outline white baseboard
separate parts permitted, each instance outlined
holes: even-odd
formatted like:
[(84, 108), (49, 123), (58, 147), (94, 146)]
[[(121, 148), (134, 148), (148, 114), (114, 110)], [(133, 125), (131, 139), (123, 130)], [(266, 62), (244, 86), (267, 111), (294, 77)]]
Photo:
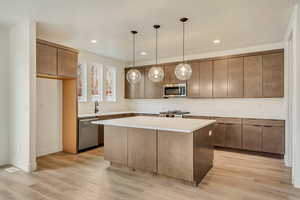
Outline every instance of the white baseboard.
[(60, 152), (62, 151), (62, 147), (58, 146), (57, 146), (53, 148), (51, 147), (40, 149), (39, 149), (37, 153), (37, 157), (39, 157), (55, 153)]
[(292, 167), (292, 164), (290, 159), (285, 153), (284, 159), (284, 163), (286, 167)]
[(31, 172), (36, 170), (37, 166), (37, 164), (35, 160), (28, 163), (29, 162), (23, 161), (19, 161), (21, 160), (15, 161), (12, 160), (9, 164), (14, 166), (15, 167), (16, 167), (26, 172)]
[(34, 162), (30, 163), (29, 168), (28, 166), (29, 171), (27, 172), (31, 172), (36, 170), (37, 168), (37, 164), (35, 160)]
[(300, 188), (300, 177), (294, 177), (293, 183), (295, 188)]

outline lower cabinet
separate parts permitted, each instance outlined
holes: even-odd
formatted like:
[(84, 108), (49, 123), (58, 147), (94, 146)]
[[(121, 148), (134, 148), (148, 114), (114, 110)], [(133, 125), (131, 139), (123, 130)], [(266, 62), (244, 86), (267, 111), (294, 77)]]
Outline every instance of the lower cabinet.
[(283, 127), (273, 126), (265, 126), (263, 127), (262, 142), (262, 151), (265, 152), (279, 154), (284, 154), (284, 131)]
[(216, 146), (225, 147), (226, 131), (226, 125), (222, 123), (218, 123), (214, 125), (214, 145)]
[(263, 128), (262, 126), (252, 125), (243, 125), (243, 149), (257, 151), (262, 151), (262, 134)]
[(102, 125), (98, 125), (99, 127), (99, 143), (100, 145), (104, 145), (104, 126)]
[(284, 155), (284, 120), (275, 120), (255, 119), (243, 119), (243, 149), (254, 151), (264, 152), (269, 153)]
[(235, 148), (241, 148), (242, 146), (242, 128), (241, 124), (227, 124), (226, 126), (226, 130), (225, 145), (226, 147)]
[(196, 116), (187, 116), (187, 118), (198, 119), (212, 119), (216, 120), (213, 130), (213, 140), (214, 146), (221, 147), (227, 147), (231, 148), (248, 150), (258, 152), (262, 152), (275, 154), (280, 155), (284, 155), (285, 151), (285, 120), (257, 119), (246, 118), (242, 119), (240, 118), (220, 117)]
[(241, 148), (242, 146), (242, 130), (241, 119), (239, 118), (219, 118), (219, 117), (215, 119), (217, 121), (214, 128), (214, 145), (217, 146), (224, 147), (237, 148)]

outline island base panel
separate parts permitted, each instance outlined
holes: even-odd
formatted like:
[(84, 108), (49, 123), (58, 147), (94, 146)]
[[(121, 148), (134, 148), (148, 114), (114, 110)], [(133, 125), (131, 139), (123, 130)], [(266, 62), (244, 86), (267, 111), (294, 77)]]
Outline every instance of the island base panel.
[(213, 166), (214, 153), (213, 138), (213, 126), (209, 126), (205, 127), (194, 132), (194, 143), (193, 154), (194, 168), (193, 166), (194, 172), (194, 182), (195, 180), (197, 184), (204, 178), (207, 173)]
[(127, 166), (127, 128), (114, 126), (104, 126), (104, 139), (105, 143), (104, 148), (104, 159), (112, 162), (113, 163), (125, 166)]
[(138, 169), (150, 172), (157, 172), (157, 160), (156, 162), (157, 157), (156, 153), (157, 149), (157, 131), (155, 130), (144, 129), (134, 128), (129, 128), (127, 129), (128, 143), (128, 166), (129, 168)]

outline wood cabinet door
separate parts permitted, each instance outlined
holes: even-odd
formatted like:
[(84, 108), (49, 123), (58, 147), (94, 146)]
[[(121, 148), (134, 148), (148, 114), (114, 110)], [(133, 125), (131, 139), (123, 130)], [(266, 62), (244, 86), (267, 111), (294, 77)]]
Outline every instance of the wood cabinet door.
[(104, 144), (104, 125), (98, 125), (99, 131), (99, 143), (100, 145)]
[(263, 126), (249, 125), (243, 125), (243, 149), (255, 151), (261, 151), (262, 149), (262, 136)]
[(227, 97), (228, 87), (228, 78), (227, 74), (228, 70), (227, 60), (225, 59), (221, 60), (217, 60), (213, 62), (213, 97)]
[(226, 124), (226, 134), (225, 145), (226, 147), (235, 148), (241, 148), (242, 146), (242, 129), (241, 124)]
[[(141, 72), (141, 79), (138, 83), (134, 84), (130, 84), (126, 78), (125, 79), (125, 98), (132, 99), (143, 99), (145, 95), (145, 90), (144, 86), (145, 82), (144, 68), (140, 67), (141, 68), (135, 68)], [(130, 69), (131, 68), (126, 68), (128, 69), (125, 69), (125, 78), (127, 73)]]
[(275, 53), (277, 54), (273, 54), (265, 55), (263, 57), (263, 97), (283, 97), (284, 95), (284, 54), (282, 53)]
[(200, 93), (200, 87), (199, 64), (198, 62), (194, 62), (192, 63), (188, 63), (191, 65), (192, 69), (192, 74), (191, 78), (187, 81), (187, 92), (188, 97), (199, 97)]
[(200, 97), (204, 98), (208, 98), (213, 96), (213, 65), (212, 61), (204, 61), (199, 63), (200, 70), (199, 75), (199, 83), (200, 93)]
[(214, 137), (214, 145), (216, 146), (225, 147), (225, 139), (226, 129), (226, 125), (224, 124), (218, 123), (214, 125), (213, 135)]
[(58, 76), (76, 78), (77, 76), (77, 72), (78, 58), (78, 54), (74, 52), (67, 50), (62, 49), (58, 49)]
[(194, 181), (193, 164), (193, 152), (194, 148), (193, 143), (193, 134), (180, 134), (168, 131), (158, 131), (158, 170), (158, 174), (166, 175), (167, 176), (181, 179), (189, 181)]
[[(228, 59), (228, 95), (226, 96), (231, 97), (243, 97), (244, 91), (243, 93), (244, 85), (243, 87), (244, 82), (243, 78), (244, 70), (244, 62), (242, 57), (240, 58), (236, 58)], [(225, 73), (224, 76), (226, 76)]]
[(175, 65), (171, 65), (167, 64), (168, 65), (164, 65), (164, 71), (165, 75), (164, 82), (166, 84), (171, 84), (176, 83), (175, 75), (175, 71), (174, 71), (176, 66)]
[[(148, 73), (151, 67), (147, 67), (146, 69), (145, 67), (145, 89), (144, 87), (145, 93), (145, 98), (148, 99), (157, 99), (162, 98), (163, 94), (162, 82), (160, 82), (156, 83), (151, 81), (148, 76)], [(161, 65), (160, 67), (162, 67)]]
[(177, 78), (175, 74), (175, 69), (177, 65), (177, 63), (171, 63), (173, 64), (168, 64), (164, 65), (164, 71), (165, 75), (164, 84), (173, 84), (182, 83), (186, 83), (186, 81), (181, 81), (178, 79)]
[(127, 166), (127, 159), (128, 161), (127, 152), (127, 129), (126, 127), (106, 126), (105, 124), (104, 129), (104, 139), (105, 143), (104, 148), (104, 159), (108, 161), (126, 166)]
[(151, 172), (157, 172), (157, 135), (156, 130), (144, 129), (132, 128), (128, 128), (128, 133), (127, 131), (128, 137), (128, 167), (132, 168), (139, 169)]
[(36, 58), (37, 74), (50, 75), (57, 76), (57, 48), (44, 44), (37, 43), (36, 46)]
[(255, 98), (262, 97), (262, 56), (260, 55), (258, 56), (253, 56), (245, 57), (244, 60), (244, 97), (249, 98)]
[(263, 130), (262, 150), (262, 151), (270, 153), (280, 154), (284, 154), (284, 129), (283, 127), (273, 126), (265, 126), (264, 125)]

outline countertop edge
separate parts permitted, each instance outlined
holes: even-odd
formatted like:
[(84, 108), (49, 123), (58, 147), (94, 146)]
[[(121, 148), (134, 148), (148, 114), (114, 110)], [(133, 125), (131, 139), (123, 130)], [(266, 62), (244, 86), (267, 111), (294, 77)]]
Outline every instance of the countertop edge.
[(178, 132), (185, 133), (192, 133), (197, 130), (201, 129), (212, 124), (216, 122), (216, 120), (207, 120), (211, 122), (209, 122), (201, 125), (201, 126), (191, 129), (180, 129), (164, 128), (149, 126), (137, 125), (133, 125), (135, 126), (125, 124), (117, 123), (112, 123), (106, 120), (101, 120), (92, 122), (94, 124), (104, 125), (111, 126), (123, 127), (132, 128), (137, 128), (146, 129), (162, 131)]

